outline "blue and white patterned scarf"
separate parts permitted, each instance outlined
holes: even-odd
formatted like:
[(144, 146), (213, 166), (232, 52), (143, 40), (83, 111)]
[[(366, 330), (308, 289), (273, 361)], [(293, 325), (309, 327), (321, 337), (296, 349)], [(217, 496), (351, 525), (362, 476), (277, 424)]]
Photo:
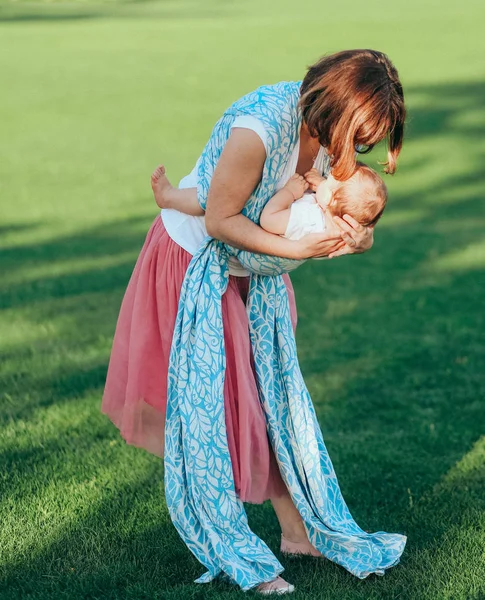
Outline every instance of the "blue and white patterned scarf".
[[(383, 575), (386, 568), (398, 564), (407, 536), (383, 532), (367, 533), (354, 521), (342, 496), (311, 399), (300, 371), (286, 288), (281, 273), (290, 271), (304, 262), (241, 251), (209, 236), (189, 264), (182, 287), (170, 357), (165, 437), (164, 480), (167, 505), (175, 528), (196, 558), (208, 569), (196, 582), (209, 582), (220, 573), (245, 591), (280, 574), (284, 568), (269, 548), (249, 527), (243, 503), (236, 495), (226, 433), (223, 389), (226, 362), (225, 358), (221, 299), (228, 286), (228, 257), (234, 254), (251, 274), (247, 305), (259, 396), (265, 413), (269, 436), (283, 479), (302, 518), (310, 541), (327, 558), (341, 565), (361, 579), (372, 573)], [(268, 150), (261, 181), (244, 207), (243, 214), (256, 223), (265, 204), (274, 193), (276, 185), (298, 139), (302, 114), (297, 105), (302, 82), (282, 82), (275, 85), (261, 87), (234, 103), (216, 124), (202, 155), (198, 172), (198, 199), (204, 209), (213, 172), (229, 134), (231, 125), (237, 115), (252, 115), (264, 122), (268, 135)]]

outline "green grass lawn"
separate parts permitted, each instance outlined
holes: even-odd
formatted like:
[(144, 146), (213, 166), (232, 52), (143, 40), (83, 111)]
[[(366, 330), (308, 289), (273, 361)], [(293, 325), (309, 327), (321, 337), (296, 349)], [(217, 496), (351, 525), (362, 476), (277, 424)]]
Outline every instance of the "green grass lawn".
[[(305, 265), (292, 274), (299, 311), (297, 338), (301, 364), (339, 480), (352, 515), (365, 530), (406, 533), (408, 542), (400, 564), (381, 577), (359, 580), (329, 561), (309, 558), (286, 560), (279, 556), (277, 521), (270, 504), (246, 505), (251, 526), (274, 550), (286, 566), (284, 577), (298, 586), (293, 598), (368, 600), (476, 600), (485, 598), (485, 217), (483, 171), (485, 156), (485, 6), (482, 1), (334, 2), (271, 0), (181, 0), (88, 4), (0, 2), (0, 353), (0, 599), (162, 599), (167, 600), (241, 598), (243, 592), (221, 581), (206, 585), (192, 583), (204, 570), (181, 541), (171, 523), (163, 497), (163, 461), (126, 443), (99, 408), (119, 305), (145, 235), (157, 211), (151, 196), (149, 175), (162, 160), (175, 181), (191, 169), (217, 118), (233, 100), (263, 83), (302, 78), (306, 67), (322, 54), (346, 48), (371, 47), (387, 52), (400, 70), (409, 109), (407, 136), (398, 173), (387, 180), (391, 203), (376, 230), (375, 248), (365, 255)], [(377, 151), (367, 158), (372, 166), (385, 156)]]

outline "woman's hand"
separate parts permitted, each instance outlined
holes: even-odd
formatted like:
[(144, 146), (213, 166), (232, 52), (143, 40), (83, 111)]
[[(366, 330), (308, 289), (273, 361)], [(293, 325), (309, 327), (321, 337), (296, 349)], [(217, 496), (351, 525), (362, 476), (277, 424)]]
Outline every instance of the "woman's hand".
[(348, 254), (362, 253), (370, 249), (373, 244), (373, 238), (374, 226), (364, 226), (359, 223), (349, 215), (344, 215), (342, 219), (336, 215), (333, 219), (342, 232), (342, 238), (345, 244), (339, 249), (331, 252), (327, 257), (332, 258)]
[(295, 244), (295, 254), (294, 258), (298, 260), (302, 260), (310, 258), (316, 258), (329, 257), (332, 253), (334, 254), (342, 251), (346, 247), (346, 243), (342, 239), (341, 235), (332, 234), (332, 238), (327, 235), (329, 234), (315, 233), (305, 234), (300, 240), (292, 242)]

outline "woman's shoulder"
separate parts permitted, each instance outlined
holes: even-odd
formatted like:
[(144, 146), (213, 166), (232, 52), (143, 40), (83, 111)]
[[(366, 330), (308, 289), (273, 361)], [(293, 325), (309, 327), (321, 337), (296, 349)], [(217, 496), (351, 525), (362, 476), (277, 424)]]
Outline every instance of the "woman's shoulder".
[(295, 108), (300, 95), (301, 81), (282, 81), (277, 83), (268, 85), (263, 85), (248, 93), (235, 101), (227, 111), (237, 115), (242, 114), (250, 115), (265, 120), (265, 116), (268, 116), (276, 111), (280, 112), (289, 107)]
[(233, 121), (239, 116), (250, 116), (258, 120), (266, 132), (268, 144), (266, 149), (268, 156), (274, 150), (280, 147), (282, 139), (287, 139), (291, 132), (297, 132), (299, 120), (298, 101), (300, 97), (301, 81), (282, 81), (275, 84), (261, 86), (238, 99), (225, 113), (223, 119), (230, 116)]

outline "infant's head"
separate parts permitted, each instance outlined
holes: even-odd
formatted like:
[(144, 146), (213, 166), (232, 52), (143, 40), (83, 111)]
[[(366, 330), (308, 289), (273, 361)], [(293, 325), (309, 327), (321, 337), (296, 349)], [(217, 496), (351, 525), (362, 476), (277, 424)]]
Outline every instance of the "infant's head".
[(318, 186), (316, 194), (318, 203), (324, 208), (329, 210), (332, 215), (341, 217), (345, 214), (349, 214), (361, 224), (366, 226), (375, 224), (382, 215), (387, 202), (388, 195), (386, 186), (381, 177), (372, 169), (363, 163), (357, 162), (357, 167), (353, 175), (345, 181), (339, 181), (335, 179), (331, 175)]

